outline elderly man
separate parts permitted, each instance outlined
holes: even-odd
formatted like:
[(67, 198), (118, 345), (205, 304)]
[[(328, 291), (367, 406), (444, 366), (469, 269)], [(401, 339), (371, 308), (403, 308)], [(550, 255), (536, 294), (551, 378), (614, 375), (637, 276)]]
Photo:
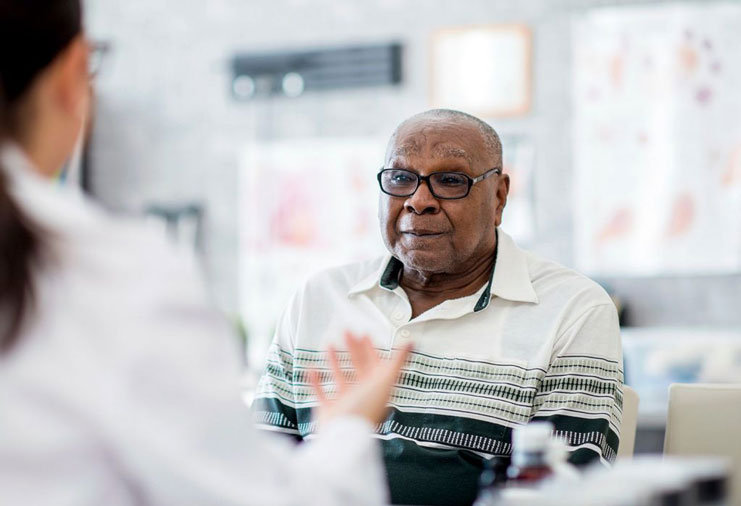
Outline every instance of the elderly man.
[[(306, 439), (316, 430), (309, 411), (316, 403), (305, 373), (311, 369), (328, 370), (323, 351), (347, 327), (365, 333), (379, 350), (390, 350), (412, 340), (415, 348), (403, 371), (386, 421), (376, 429), (382, 443), (393, 503), (405, 504), (470, 504), (475, 497), (483, 459), (511, 454), (511, 429), (534, 420), (549, 420), (570, 445), (570, 462), (613, 461), (618, 447), (622, 399), (622, 357), (616, 309), (607, 294), (593, 281), (561, 266), (520, 249), (500, 228), (509, 188), (509, 177), (502, 173), (502, 148), (497, 134), (487, 123), (467, 114), (449, 110), (431, 110), (404, 121), (390, 138), (384, 167), (377, 175), (380, 188), (379, 216), (382, 235), (389, 253), (385, 258), (330, 270), (314, 277), (297, 293), (279, 324), (255, 405), (261, 426)], [(350, 368), (349, 359), (333, 365)]]

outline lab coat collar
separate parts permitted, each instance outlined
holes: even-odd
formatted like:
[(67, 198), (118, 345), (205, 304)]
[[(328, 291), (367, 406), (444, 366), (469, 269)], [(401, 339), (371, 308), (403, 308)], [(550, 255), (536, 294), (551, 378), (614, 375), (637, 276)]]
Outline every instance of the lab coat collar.
[(36, 169), (31, 161), (20, 147), (13, 143), (7, 142), (0, 146), (0, 168), (6, 177), (6, 183), (9, 193), (20, 208), (33, 220), (39, 225), (48, 227), (52, 229), (84, 226), (86, 224), (97, 222), (98, 215), (79, 189), (68, 185), (60, 185), (55, 180), (43, 177)]

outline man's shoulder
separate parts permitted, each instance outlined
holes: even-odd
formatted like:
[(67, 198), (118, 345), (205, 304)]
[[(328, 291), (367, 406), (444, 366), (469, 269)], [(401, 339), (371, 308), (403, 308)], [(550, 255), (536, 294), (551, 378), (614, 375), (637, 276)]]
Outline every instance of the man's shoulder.
[(313, 292), (331, 290), (339, 290), (344, 292), (348, 292), (361, 283), (370, 285), (375, 283), (374, 279), (378, 274), (383, 265), (388, 261), (388, 256), (384, 255), (370, 259), (327, 268), (319, 271), (310, 276), (306, 281), (304, 289)]
[(533, 287), (539, 299), (556, 298), (565, 302), (574, 298), (578, 298), (583, 302), (592, 305), (608, 304), (612, 302), (610, 297), (601, 285), (587, 276), (554, 261), (550, 260), (529, 251), (525, 253)]

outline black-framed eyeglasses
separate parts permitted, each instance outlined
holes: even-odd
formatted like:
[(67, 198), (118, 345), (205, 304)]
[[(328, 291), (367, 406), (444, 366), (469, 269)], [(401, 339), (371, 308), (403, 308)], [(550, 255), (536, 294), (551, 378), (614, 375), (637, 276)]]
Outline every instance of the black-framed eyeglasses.
[(95, 79), (98, 75), (103, 65), (103, 62), (110, 51), (111, 46), (108, 42), (102, 41), (90, 41), (89, 43), (88, 72), (90, 79)]
[(501, 168), (495, 167), (474, 178), (460, 172), (436, 172), (423, 177), (407, 169), (382, 168), (377, 175), (378, 182), (383, 193), (396, 197), (409, 197), (417, 191), (422, 181), (426, 182), (430, 191), (435, 198), (448, 200), (465, 198), (470, 192), (473, 185), (493, 175), (502, 173)]

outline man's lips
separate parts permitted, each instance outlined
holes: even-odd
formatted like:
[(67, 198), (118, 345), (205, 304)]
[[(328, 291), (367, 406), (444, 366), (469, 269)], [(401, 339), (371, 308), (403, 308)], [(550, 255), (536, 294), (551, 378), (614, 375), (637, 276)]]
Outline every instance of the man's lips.
[(422, 229), (415, 229), (413, 230), (402, 230), (401, 233), (403, 234), (420, 237), (429, 236), (436, 236), (445, 234), (446, 232), (442, 231)]

